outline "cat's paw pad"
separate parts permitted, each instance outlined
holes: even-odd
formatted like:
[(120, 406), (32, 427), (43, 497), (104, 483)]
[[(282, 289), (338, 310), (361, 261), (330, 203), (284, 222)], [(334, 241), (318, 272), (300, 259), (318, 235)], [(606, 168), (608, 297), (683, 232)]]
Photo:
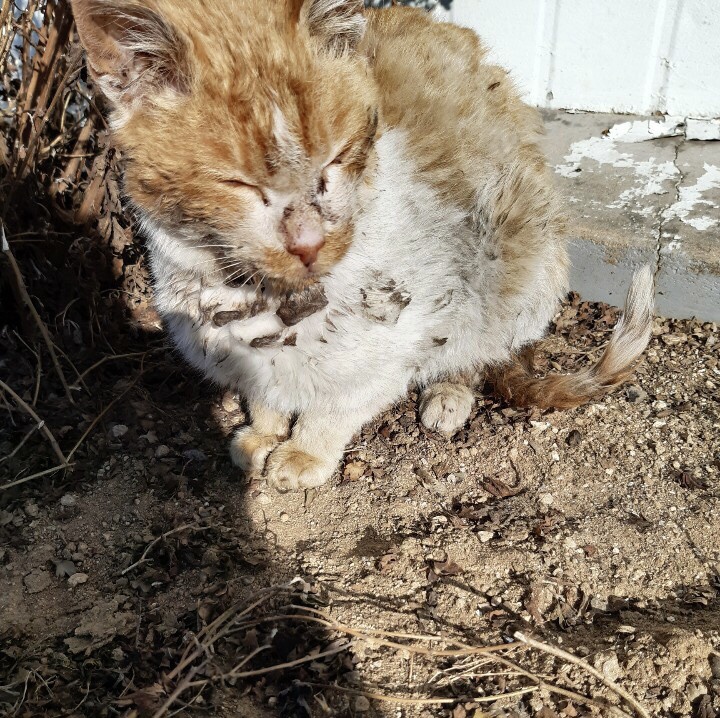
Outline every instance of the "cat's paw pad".
[(325, 484), (335, 471), (338, 462), (324, 460), (310, 454), (297, 447), (291, 439), (277, 448), (269, 457), (266, 468), (266, 478), (269, 484), (282, 493), (305, 488), (311, 488)]
[(264, 434), (258, 431), (252, 426), (246, 426), (236, 432), (230, 444), (230, 453), (233, 463), (248, 475), (260, 474), (263, 470), (268, 456), (281, 440), (278, 436)]
[(466, 422), (470, 415), (474, 401), (474, 394), (470, 388), (465, 385), (445, 382), (429, 386), (423, 391), (420, 402), (420, 417), (424, 426), (445, 435), (450, 436), (460, 429)]

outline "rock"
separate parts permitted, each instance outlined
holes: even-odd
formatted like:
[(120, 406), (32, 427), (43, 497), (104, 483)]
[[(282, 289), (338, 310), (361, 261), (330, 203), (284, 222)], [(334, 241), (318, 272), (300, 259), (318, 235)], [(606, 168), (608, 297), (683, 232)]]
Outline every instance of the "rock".
[(489, 542), (495, 535), (493, 531), (479, 531), (477, 535), (479, 540), (484, 543)]
[(648, 397), (647, 392), (637, 385), (630, 385), (625, 389), (625, 393), (627, 398), (629, 402), (633, 403), (637, 403), (646, 401)]
[(240, 407), (240, 405), (235, 395), (227, 391), (222, 398), (222, 403), (223, 409), (229, 413), (232, 413), (238, 411)]
[(33, 594), (43, 591), (49, 587), (52, 582), (52, 578), (49, 572), (43, 569), (35, 569), (24, 577), (24, 583), (27, 589), (28, 593)]
[(161, 444), (156, 448), (155, 453), (155, 458), (165, 458), (171, 453), (171, 449), (165, 444)]
[(290, 517), (286, 512), (282, 512), (279, 517), (281, 522), (285, 523), (289, 522), (290, 518)]
[(357, 696), (355, 703), (355, 710), (358, 712), (367, 712), (370, 708), (370, 703), (368, 699), (364, 696)]
[(347, 464), (343, 473), (345, 479), (349, 481), (355, 481), (361, 478), (367, 469), (367, 465), (361, 461), (356, 461)]
[(87, 582), (89, 578), (88, 574), (84, 573), (78, 572), (69, 577), (67, 582), (69, 587), (73, 588), (79, 585), (83, 584)]
[(66, 494), (61, 497), (60, 502), (61, 506), (66, 507), (66, 508), (75, 505), (77, 499), (71, 494)]
[(610, 651), (605, 651), (597, 654), (594, 661), (595, 668), (602, 672), (605, 677), (611, 681), (615, 682), (622, 677), (622, 672), (616, 655)]
[(687, 342), (688, 338), (687, 335), (681, 334), (666, 334), (661, 336), (661, 341), (668, 346), (676, 346)]
[(255, 498), (258, 504), (263, 505), (268, 505), (272, 503), (272, 499), (267, 493), (260, 492)]
[(110, 433), (113, 438), (120, 438), (127, 434), (129, 430), (127, 426), (122, 424), (116, 424), (110, 428)]
[(554, 497), (549, 493), (541, 493), (538, 498), (543, 505), (548, 506), (552, 505), (554, 502)]
[(32, 518), (38, 517), (39, 512), (39, 508), (36, 504), (30, 501), (24, 507), (25, 514)]

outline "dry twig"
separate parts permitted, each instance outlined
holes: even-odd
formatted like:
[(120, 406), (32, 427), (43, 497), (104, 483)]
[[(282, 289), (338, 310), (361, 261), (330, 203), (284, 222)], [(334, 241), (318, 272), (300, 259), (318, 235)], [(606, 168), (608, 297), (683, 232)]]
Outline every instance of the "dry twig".
[(42, 432), (48, 440), (56, 456), (64, 467), (68, 467), (68, 460), (64, 455), (51, 431), (44, 421), (38, 415), (33, 408), (29, 405), (11, 388), (4, 381), (0, 380), (0, 388), (12, 398), (20, 408), (24, 410), (36, 423), (36, 428)]
[(23, 302), (30, 312), (43, 338), (51, 357), (56, 372), (64, 388), (65, 394), (71, 404), (75, 404), (67, 381), (58, 359), (52, 339), (46, 326), (36, 309), (27, 290), (23, 277), (6, 237), (4, 222), (0, 222), (0, 236), (2, 244), (2, 251), (9, 264), (15, 280), (15, 288)]
[(644, 707), (631, 695), (623, 688), (608, 678), (588, 663), (580, 658), (558, 647), (543, 643), (531, 638), (520, 632), (516, 632), (514, 636), (517, 640), (522, 642), (535, 649), (554, 656), (563, 660), (581, 667), (612, 691), (634, 709), (635, 712), (643, 718), (650, 718), (650, 715)]

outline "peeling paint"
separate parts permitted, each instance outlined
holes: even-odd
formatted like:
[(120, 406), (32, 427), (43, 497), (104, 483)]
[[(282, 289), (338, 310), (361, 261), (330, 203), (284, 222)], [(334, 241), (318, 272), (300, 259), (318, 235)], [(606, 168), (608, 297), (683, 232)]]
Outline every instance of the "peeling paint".
[(690, 217), (690, 213), (699, 206), (718, 208), (716, 203), (703, 197), (703, 193), (713, 189), (720, 188), (720, 168), (704, 162), (704, 174), (700, 176), (693, 186), (679, 187), (678, 200), (662, 212), (664, 220), (676, 218), (700, 231), (706, 230), (719, 224), (719, 219), (707, 215)]
[(658, 120), (638, 120), (615, 124), (608, 132), (607, 137), (611, 140), (626, 143), (634, 143), (648, 141), (665, 137), (683, 136), (685, 134), (686, 122), (684, 117), (668, 117)]
[[(652, 157), (650, 160), (638, 162), (633, 165), (637, 176), (636, 186), (622, 192), (616, 201), (607, 206), (611, 208), (621, 208), (630, 206), (632, 201), (652, 195), (661, 195), (667, 193), (668, 189), (665, 184), (666, 180), (671, 180), (680, 173), (672, 161), (656, 162)], [(641, 213), (652, 212), (653, 207), (645, 207)]]
[[(684, 179), (675, 161), (659, 161), (652, 157), (642, 160), (636, 160), (631, 151), (623, 151), (625, 145), (672, 137), (687, 138), (689, 129), (693, 139), (720, 139), (720, 120), (697, 120), (678, 117), (667, 117), (659, 120), (639, 120), (617, 123), (603, 134), (573, 143), (564, 158), (565, 163), (554, 166), (555, 172), (566, 178), (577, 177), (579, 172), (590, 169), (581, 167), (584, 160), (594, 160), (599, 166), (608, 165), (619, 168), (629, 168), (634, 174), (634, 186), (623, 191), (614, 202), (604, 205), (610, 209), (631, 209), (645, 216), (658, 210), (651, 206), (644, 206), (641, 199), (653, 195), (662, 195), (674, 190), (667, 181)], [(691, 187), (679, 186), (676, 201), (667, 207), (661, 214), (663, 221), (676, 218), (700, 231), (705, 231), (720, 224), (720, 220), (712, 216), (692, 214), (699, 206), (718, 208), (717, 204), (703, 197), (703, 192), (720, 187), (720, 168), (705, 163), (705, 174)]]

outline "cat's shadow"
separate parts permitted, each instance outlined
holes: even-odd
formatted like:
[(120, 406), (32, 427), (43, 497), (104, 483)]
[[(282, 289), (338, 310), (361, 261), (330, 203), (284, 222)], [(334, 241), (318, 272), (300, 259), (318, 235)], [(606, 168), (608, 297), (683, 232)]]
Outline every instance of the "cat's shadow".
[[(71, 382), (75, 380), (73, 364), (83, 376), (84, 389), (74, 391), (76, 406), (69, 404), (57, 379), (49, 369), (44, 373), (37, 409), (54, 429), (67, 425), (60, 442), (69, 447), (89, 428), (73, 458), (73, 472), (59, 472), (26, 484), (3, 497), (10, 502), (33, 500), (51, 510), (58, 497), (72, 491), (81, 506), (91, 505), (100, 494), (128, 520), (124, 541), (111, 548), (101, 538), (116, 521), (99, 506), (87, 514), (87, 542), (105, 567), (94, 601), (102, 604), (121, 594), (128, 597), (124, 610), (135, 614), (138, 622), (126, 636), (122, 632), (88, 656), (98, 663), (87, 684), (101, 705), (111, 706), (120, 699), (127, 710), (154, 713), (193, 668), (203, 663), (206, 676), (217, 676), (253, 650), (254, 640), (269, 646), (245, 666), (262, 670), (322, 650), (338, 637), (303, 622), (269, 624), (208, 646), (203, 656), (172, 679), (167, 677), (203, 628), (235, 605), (241, 609), (268, 588), (286, 583), (299, 573), (297, 561), (277, 547), (270, 529), (251, 516), (249, 501), (253, 487), (231, 463), (227, 446), (234, 429), (246, 422), (241, 402), (201, 379), (171, 347), (152, 310), (148, 291), (138, 293), (137, 287), (150, 281), (142, 269), (142, 245), (138, 239), (123, 256), (136, 263), (125, 268), (136, 289), (114, 280), (108, 272), (96, 273), (95, 268), (118, 266), (118, 255), (92, 224), (73, 225), (66, 212), (51, 221), (44, 260), (55, 272), (55, 281), (43, 287), (31, 280), (29, 290), (43, 311)], [(328, 658), (321, 678), (308, 663), (241, 681), (213, 679), (202, 696), (205, 703), (236, 716), (304, 718), (316, 712), (313, 695), (323, 690), (312, 685), (340, 681), (354, 657), (340, 653)], [(0, 317), (23, 334), (24, 319), (9, 300)], [(350, 715), (351, 698), (325, 693), (337, 716)], [(33, 253), (15, 244), (21, 266), (32, 280)], [(26, 215), (18, 208), (17, 225), (36, 230), (30, 206)], [(179, 695), (170, 712), (192, 702), (197, 691)], [(84, 258), (73, 257), (60, 249), (82, 242)], [(52, 209), (55, 200), (34, 195), (31, 204)], [(68, 607), (69, 623), (83, 621), (84, 612)], [(278, 604), (269, 602), (251, 614), (260, 618)], [(97, 715), (98, 702), (85, 715)]]

